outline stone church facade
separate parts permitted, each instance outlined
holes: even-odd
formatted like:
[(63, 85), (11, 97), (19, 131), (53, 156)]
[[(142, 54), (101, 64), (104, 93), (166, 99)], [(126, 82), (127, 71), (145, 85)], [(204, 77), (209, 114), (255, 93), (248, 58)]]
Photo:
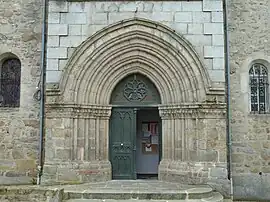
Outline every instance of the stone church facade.
[[(116, 179), (138, 179), (139, 170), (147, 169), (143, 165), (148, 163), (138, 158), (149, 159), (149, 152), (157, 157), (155, 173), (160, 181), (173, 181), (189, 184), (209, 184), (226, 196), (232, 194), (237, 198), (270, 199), (267, 188), (269, 164), (267, 102), (267, 72), (269, 57), (267, 33), (269, 29), (267, 21), (269, 14), (267, 1), (229, 1), (229, 28), (231, 95), (230, 107), (233, 115), (230, 120), (226, 120), (224, 32), (223, 1), (219, 0), (195, 1), (49, 1), (48, 10), (48, 26), (46, 50), (46, 86), (45, 117), (43, 149), (44, 153), (41, 184), (78, 183)], [(15, 74), (21, 80), (14, 85), (20, 89), (20, 97), (12, 95), (14, 102), (19, 100), (19, 106), (4, 106), (1, 121), (1, 182), (9, 184), (17, 183), (15, 179), (25, 184), (36, 178), (39, 140), (39, 115), (38, 101), (32, 98), (38, 98), (39, 69), (41, 40), (41, 2), (35, 1), (22, 4), (11, 1), (2, 5), (2, 23), (0, 57), (1, 72), (11, 62), (15, 61), (21, 70), (21, 75)], [(154, 122), (159, 138), (150, 136), (151, 142), (143, 126), (152, 127)], [(12, 4), (15, 9), (9, 12), (3, 8)], [(228, 142), (228, 121), (230, 129), (232, 142)], [(253, 15), (248, 12), (258, 8), (259, 15)], [(259, 86), (253, 86), (255, 80), (264, 84)], [(256, 17), (260, 18), (262, 25), (256, 24)], [(258, 35), (261, 40), (251, 40)], [(1, 88), (4, 93), (4, 86), (1, 81)], [(256, 101), (256, 92), (260, 95)]]

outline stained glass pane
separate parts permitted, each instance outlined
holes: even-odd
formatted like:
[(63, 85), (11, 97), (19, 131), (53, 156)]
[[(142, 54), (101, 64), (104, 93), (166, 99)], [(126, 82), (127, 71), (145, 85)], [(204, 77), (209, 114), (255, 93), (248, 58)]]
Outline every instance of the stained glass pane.
[(250, 67), (249, 74), (254, 74), (254, 70), (255, 69), (251, 68)]
[(256, 89), (257, 86), (257, 82), (258, 84), (257, 79), (251, 78), (250, 80), (250, 84), (253, 88), (253, 85)]
[(251, 111), (258, 111), (258, 105), (256, 104), (251, 104)]
[(261, 71), (262, 75), (265, 76), (267, 75), (267, 70), (264, 66)]
[(255, 74), (260, 75), (260, 70), (259, 66), (255, 65), (254, 64)]
[(265, 112), (265, 105), (264, 104), (260, 104), (260, 108), (259, 111), (264, 112)]
[(251, 96), (251, 102), (253, 103), (257, 103), (257, 96)]
[(252, 85), (251, 90), (251, 96), (257, 96), (257, 87), (255, 86), (254, 88)]
[(5, 107), (17, 107), (19, 106), (20, 98), (20, 85), (21, 69), (21, 65), (19, 60), (17, 59), (9, 59), (5, 61), (4, 62), (1, 69), (1, 83), (0, 102), (0, 106)]

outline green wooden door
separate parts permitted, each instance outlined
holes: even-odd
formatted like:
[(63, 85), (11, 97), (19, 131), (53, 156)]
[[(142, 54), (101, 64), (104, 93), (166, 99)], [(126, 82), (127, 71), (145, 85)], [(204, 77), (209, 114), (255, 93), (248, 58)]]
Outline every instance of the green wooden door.
[(135, 158), (136, 148), (135, 144), (136, 130), (136, 111), (132, 108), (113, 108), (111, 117), (110, 126), (110, 159), (112, 166), (112, 179), (136, 179), (135, 164)]

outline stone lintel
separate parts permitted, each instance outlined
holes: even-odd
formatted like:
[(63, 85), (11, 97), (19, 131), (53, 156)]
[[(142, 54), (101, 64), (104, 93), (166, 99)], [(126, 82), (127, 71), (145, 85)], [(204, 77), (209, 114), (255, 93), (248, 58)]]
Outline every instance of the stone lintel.
[(105, 105), (87, 105), (69, 104), (59, 103), (55, 103), (53, 104), (46, 104), (46, 117), (49, 118), (92, 118), (109, 119), (110, 115), (111, 115), (111, 106)]
[(225, 118), (226, 108), (226, 104), (224, 103), (184, 103), (182, 104), (162, 105), (159, 108), (159, 112), (162, 119), (175, 119), (194, 118)]

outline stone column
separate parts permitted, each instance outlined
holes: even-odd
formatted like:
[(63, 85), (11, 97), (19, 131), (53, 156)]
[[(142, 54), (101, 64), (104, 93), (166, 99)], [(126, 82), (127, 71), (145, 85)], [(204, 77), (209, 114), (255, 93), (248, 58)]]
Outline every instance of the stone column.
[(184, 116), (180, 116), (175, 113), (180, 113), (169, 108), (163, 107), (159, 109), (159, 111), (162, 121), (162, 159), (165, 160), (183, 160), (183, 158), (185, 150), (185, 143), (184, 139), (185, 133), (185, 121)]
[(109, 118), (111, 113), (111, 107), (107, 106), (89, 105), (82, 106), (72, 105), (63, 105), (52, 106), (47, 114), (47, 123), (51, 125), (46, 126), (48, 139), (45, 148), (46, 152), (44, 170), (44, 179), (51, 183), (64, 182), (84, 182), (109, 180), (111, 177), (111, 166), (108, 157)]
[(183, 183), (187, 183), (200, 184), (212, 180), (216, 177), (225, 180), (224, 176), (214, 176), (217, 170), (225, 170), (226, 164), (222, 158), (222, 155), (226, 154), (225, 146), (226, 144), (225, 140), (224, 111), (224, 105), (220, 104), (209, 104), (185, 104), (162, 106), (159, 107), (159, 112), (162, 119), (163, 133), (163, 157), (159, 167), (159, 179), (167, 181), (175, 181)]
[(100, 160), (108, 161), (109, 159), (109, 117), (102, 117), (100, 120), (101, 127), (100, 128)]
[(196, 111), (198, 109), (193, 109), (187, 105), (173, 105), (171, 106), (163, 106), (159, 108), (160, 115), (162, 119), (163, 135), (162, 133), (163, 139), (163, 153), (164, 155), (163, 159), (168, 159), (174, 161), (190, 161), (190, 153), (196, 153), (197, 149), (198, 129), (197, 125), (198, 115)]
[(161, 117), (162, 119), (162, 158), (163, 160), (167, 160), (170, 159), (171, 155), (171, 150), (170, 152), (171, 148), (170, 149), (171, 134), (169, 132), (169, 121), (167, 119), (163, 119), (163, 117)]
[(174, 111), (170, 110), (167, 106), (163, 106), (159, 108), (159, 113), (162, 120), (162, 159), (159, 166), (159, 179), (162, 180), (167, 179), (169, 167), (173, 164), (173, 162), (178, 155), (179, 147), (181, 148), (181, 142), (178, 141), (179, 137), (179, 120), (174, 117), (172, 113)]

